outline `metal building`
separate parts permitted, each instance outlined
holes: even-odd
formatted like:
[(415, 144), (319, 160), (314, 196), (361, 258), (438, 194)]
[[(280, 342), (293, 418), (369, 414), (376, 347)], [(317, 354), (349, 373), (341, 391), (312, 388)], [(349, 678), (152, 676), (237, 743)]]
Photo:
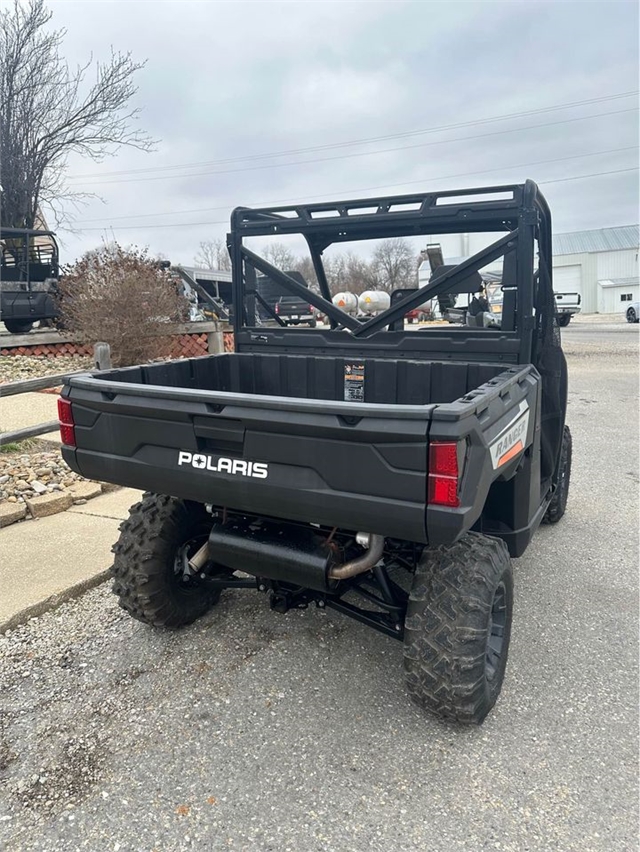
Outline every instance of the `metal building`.
[[(553, 286), (556, 293), (580, 293), (582, 313), (600, 313), (624, 312), (626, 302), (640, 300), (640, 289), (638, 275), (639, 231), (638, 224), (616, 227), (557, 234), (553, 234)], [(495, 239), (495, 235), (479, 234), (459, 234), (453, 235), (435, 236), (427, 240), (441, 243), (446, 263), (457, 263), (486, 246)], [(429, 263), (425, 260), (419, 267), (419, 284), (424, 285), (431, 275)]]
[(638, 270), (639, 236), (638, 224), (616, 227), (560, 234), (555, 234), (553, 238), (553, 283), (555, 292), (580, 292), (582, 297), (582, 312), (587, 313), (603, 313), (624, 312), (627, 302), (640, 300), (639, 274)]

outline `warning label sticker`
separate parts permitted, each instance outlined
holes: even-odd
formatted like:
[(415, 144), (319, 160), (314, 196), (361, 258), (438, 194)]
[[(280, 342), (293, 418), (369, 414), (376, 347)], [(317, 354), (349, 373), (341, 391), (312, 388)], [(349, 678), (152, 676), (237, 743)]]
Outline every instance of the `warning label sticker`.
[(344, 401), (355, 402), (364, 402), (364, 387), (365, 367), (363, 363), (345, 364), (344, 379)]

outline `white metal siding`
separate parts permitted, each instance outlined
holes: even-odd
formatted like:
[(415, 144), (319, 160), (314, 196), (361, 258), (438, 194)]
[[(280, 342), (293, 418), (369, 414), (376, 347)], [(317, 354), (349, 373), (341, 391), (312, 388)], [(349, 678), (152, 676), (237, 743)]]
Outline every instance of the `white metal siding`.
[[(626, 285), (603, 287), (600, 288), (600, 300), (599, 311), (602, 313), (625, 313), (627, 308), (631, 302), (640, 300), (640, 285)], [(632, 296), (631, 300), (621, 301), (622, 295), (630, 295)]]
[(638, 249), (631, 250), (611, 251), (597, 254), (597, 279), (600, 281), (606, 279), (631, 278), (638, 277)]
[[(582, 298), (581, 307), (583, 313), (598, 312), (598, 293), (597, 254), (584, 253), (586, 254), (575, 254), (553, 257), (553, 266), (554, 290), (558, 291), (562, 290), (558, 283), (564, 281), (563, 277), (566, 273), (570, 277), (575, 276), (575, 267), (580, 268), (581, 285), (580, 289)], [(561, 270), (574, 268), (574, 272), (565, 273)]]
[(555, 293), (571, 293), (576, 292), (582, 295), (582, 267), (578, 264), (555, 268), (553, 271), (553, 288)]

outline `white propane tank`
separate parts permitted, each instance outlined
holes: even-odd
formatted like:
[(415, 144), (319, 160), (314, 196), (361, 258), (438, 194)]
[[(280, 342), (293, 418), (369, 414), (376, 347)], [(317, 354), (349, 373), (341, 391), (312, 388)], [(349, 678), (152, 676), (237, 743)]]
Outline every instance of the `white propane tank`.
[(390, 307), (390, 294), (384, 291), (372, 290), (363, 292), (359, 297), (358, 304), (360, 313), (368, 315), (374, 315), (382, 312)]
[(358, 304), (358, 297), (354, 294), (350, 292), (341, 292), (332, 297), (333, 304), (337, 306), (349, 314), (354, 314), (357, 312)]

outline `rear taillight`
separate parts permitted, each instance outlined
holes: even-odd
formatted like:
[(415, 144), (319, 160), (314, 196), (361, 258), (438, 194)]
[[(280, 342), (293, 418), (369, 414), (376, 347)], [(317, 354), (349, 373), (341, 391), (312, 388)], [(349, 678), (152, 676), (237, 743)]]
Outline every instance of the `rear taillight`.
[(68, 399), (60, 397), (58, 400), (58, 416), (60, 423), (60, 433), (62, 442), (65, 446), (76, 447), (76, 442), (75, 431), (71, 403)]
[(458, 442), (431, 441), (429, 449), (428, 503), (451, 507), (460, 507), (460, 502), (458, 490), (460, 475), (458, 460)]
[(275, 313), (278, 314), (279, 314), (279, 306), (277, 303), (275, 306)]
[(312, 305), (308, 305), (308, 307), (309, 313), (313, 313), (313, 307)]

